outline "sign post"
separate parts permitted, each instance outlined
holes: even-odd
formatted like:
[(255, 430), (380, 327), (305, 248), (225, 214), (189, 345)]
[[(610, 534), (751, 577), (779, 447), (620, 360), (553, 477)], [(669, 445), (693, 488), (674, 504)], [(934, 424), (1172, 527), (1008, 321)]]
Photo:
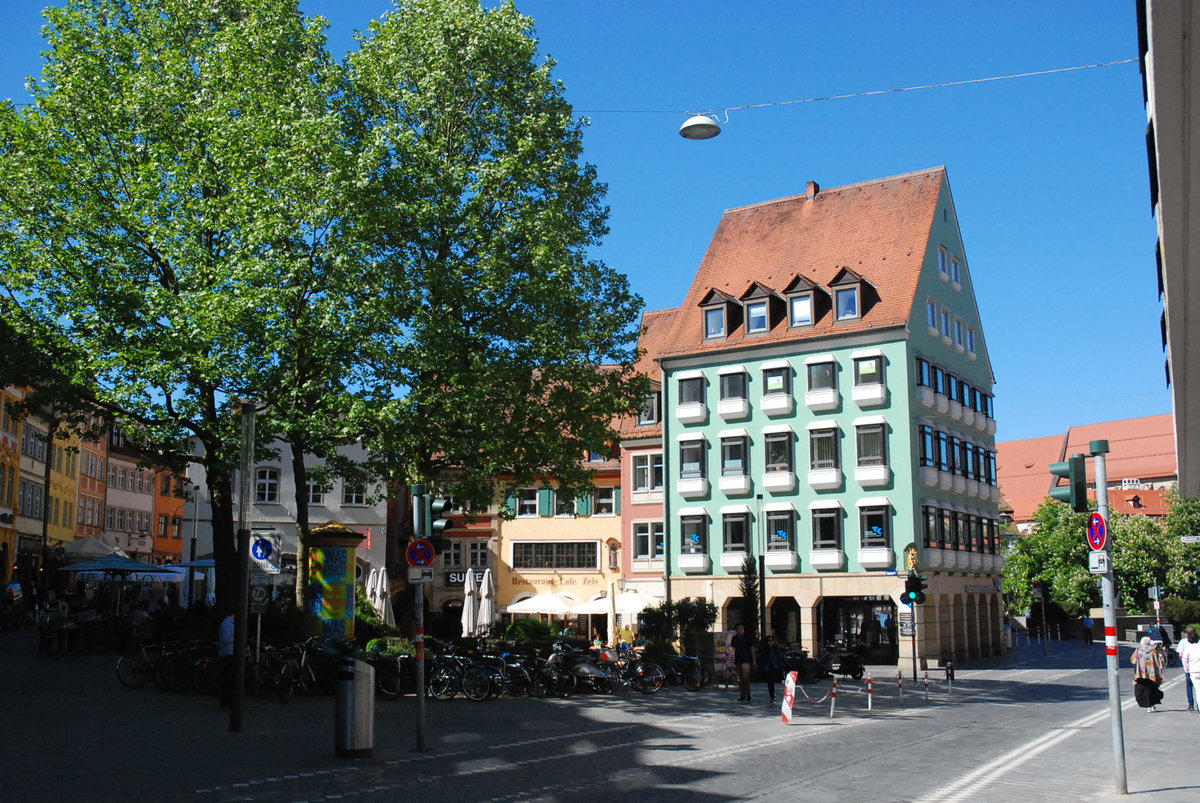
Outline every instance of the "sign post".
[(1109, 514), (1107, 491), (1106, 454), (1109, 450), (1109, 444), (1105, 439), (1090, 442), (1090, 451), (1094, 459), (1095, 477), (1098, 511), (1089, 518), (1088, 541), (1092, 549), (1105, 555), (1106, 570), (1101, 576), (1102, 600), (1104, 612), (1104, 628), (1110, 711), (1112, 745), (1114, 754), (1116, 789), (1119, 794), (1127, 794), (1126, 768), (1123, 741), (1123, 723), (1121, 707), (1115, 608), (1115, 586), (1112, 562), (1108, 550), (1108, 535), (1106, 522)]
[[(410, 580), (414, 593), (414, 631), (416, 704), (416, 752), (426, 752), (425, 687), (424, 633), (424, 583), (420, 580), (413, 583), (410, 570)], [(406, 558), (409, 566), (419, 570), (432, 566), (434, 555), (433, 545), (423, 537), (425, 530), (425, 486), (416, 483), (412, 488), (413, 531), (415, 536), (406, 550)]]

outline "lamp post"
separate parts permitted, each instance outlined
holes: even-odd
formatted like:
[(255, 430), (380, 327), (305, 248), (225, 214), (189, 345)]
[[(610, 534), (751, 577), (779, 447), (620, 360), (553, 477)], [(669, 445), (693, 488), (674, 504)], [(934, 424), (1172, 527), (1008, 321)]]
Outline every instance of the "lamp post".
[(188, 598), (189, 606), (194, 604), (195, 586), (195, 563), (197, 555), (198, 512), (200, 485), (192, 484), (191, 491), (193, 510), (193, 525), (190, 543), (189, 563), (194, 564), (189, 566), (188, 577)]

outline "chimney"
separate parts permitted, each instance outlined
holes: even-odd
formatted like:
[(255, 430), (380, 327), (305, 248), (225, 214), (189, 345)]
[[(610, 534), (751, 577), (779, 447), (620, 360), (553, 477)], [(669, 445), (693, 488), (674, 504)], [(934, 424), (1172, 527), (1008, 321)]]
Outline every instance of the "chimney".
[(806, 194), (807, 200), (811, 201), (815, 199), (820, 190), (820, 187), (818, 183), (814, 181), (808, 181), (806, 187)]

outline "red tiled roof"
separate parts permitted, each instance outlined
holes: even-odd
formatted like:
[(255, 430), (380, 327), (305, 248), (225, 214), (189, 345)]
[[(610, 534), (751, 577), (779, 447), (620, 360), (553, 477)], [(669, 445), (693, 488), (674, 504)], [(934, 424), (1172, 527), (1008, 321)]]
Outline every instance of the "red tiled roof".
[[(1163, 509), (1162, 491), (1133, 490), (1122, 492), (1119, 487), (1122, 479), (1158, 480), (1173, 479), (1177, 476), (1172, 415), (1158, 415), (1073, 427), (1065, 434), (1033, 439), (997, 443), (997, 474), (1001, 492), (1013, 511), (1013, 520), (1019, 522), (1029, 521), (1038, 507), (1045, 499), (1056, 478), (1049, 475), (1048, 464), (1063, 460), (1075, 453), (1090, 454), (1090, 441), (1108, 440), (1110, 452), (1105, 456), (1111, 509), (1125, 513), (1143, 512), (1149, 515), (1164, 515), (1153, 511)], [(1139, 494), (1146, 510), (1134, 509), (1127, 501)], [(1089, 486), (1095, 483), (1094, 460), (1087, 461)]]
[[(664, 346), (664, 355), (712, 351), (784, 341), (793, 341), (905, 325), (909, 319), (941, 188), (946, 178), (944, 166), (820, 191), (813, 197), (800, 195), (725, 211)], [(719, 341), (703, 341), (701, 302), (714, 290), (739, 299), (755, 282), (781, 293), (799, 274), (827, 289), (843, 269), (849, 269), (875, 287), (873, 292), (864, 287), (861, 319), (835, 324), (829, 311), (811, 328), (791, 331), (785, 321), (776, 321), (771, 332), (747, 336), (741, 324)]]
[(1126, 489), (1109, 487), (1109, 503), (1110, 511), (1125, 514), (1139, 514), (1157, 517), (1163, 517), (1167, 516), (1166, 490), (1160, 489)]

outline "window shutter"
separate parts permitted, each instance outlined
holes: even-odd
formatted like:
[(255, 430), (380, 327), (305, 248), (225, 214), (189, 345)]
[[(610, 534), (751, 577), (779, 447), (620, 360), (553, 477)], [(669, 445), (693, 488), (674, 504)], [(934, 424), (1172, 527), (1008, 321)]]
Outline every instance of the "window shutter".
[(588, 516), (592, 515), (593, 495), (587, 494), (579, 497), (576, 501), (576, 514), (579, 516)]
[(517, 508), (517, 500), (515, 495), (511, 494), (506, 496), (504, 503), (506, 511), (511, 515), (515, 515)]
[(620, 486), (616, 486), (613, 491), (614, 495), (614, 512), (617, 516), (621, 514), (621, 490)]
[(552, 489), (546, 488), (538, 489), (538, 516), (552, 516), (554, 513), (554, 506), (553, 493)]

